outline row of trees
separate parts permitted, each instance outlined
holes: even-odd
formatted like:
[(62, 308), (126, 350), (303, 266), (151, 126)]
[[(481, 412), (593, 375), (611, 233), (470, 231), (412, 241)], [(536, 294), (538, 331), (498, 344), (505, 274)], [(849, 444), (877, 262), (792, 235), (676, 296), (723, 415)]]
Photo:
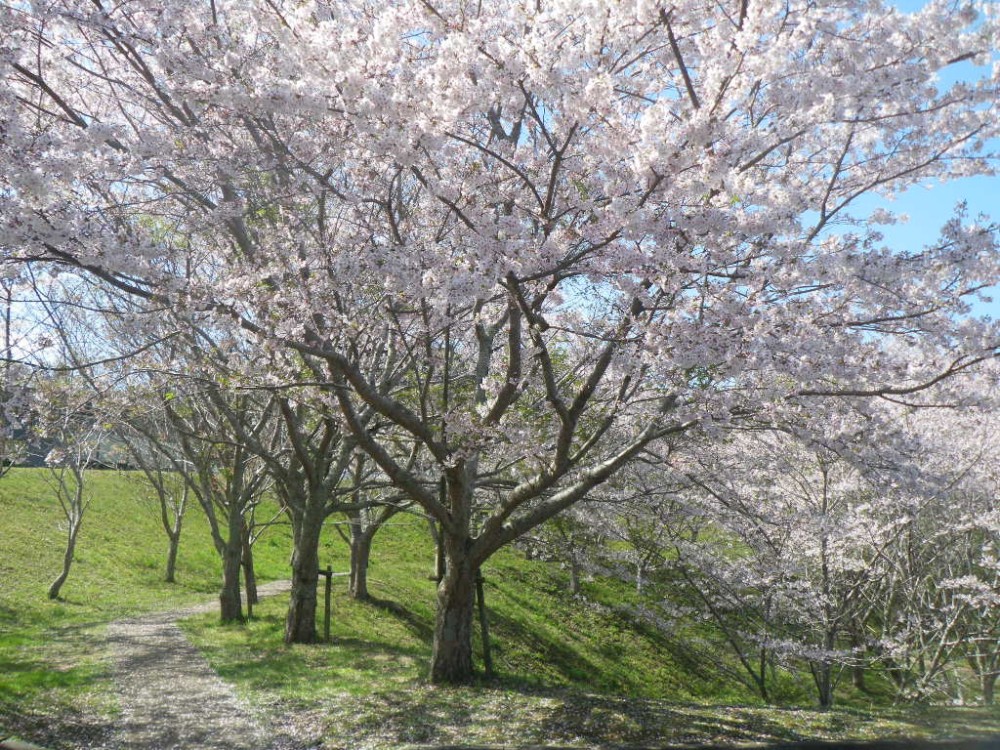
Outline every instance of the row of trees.
[[(581, 544), (568, 549), (560, 537), (547, 554), (590, 575), (615, 576), (634, 585), (637, 597), (627, 611), (669, 634), (706, 632), (704, 644), (685, 641), (686, 650), (768, 698), (781, 689), (780, 673), (805, 671), (812, 679), (818, 704), (831, 706), (839, 680), (848, 678), (861, 690), (871, 670), (901, 699), (946, 698), (965, 701), (973, 677), (984, 702), (991, 703), (1000, 668), (997, 633), (1000, 474), (995, 436), (999, 427), (995, 403), (986, 409), (933, 411), (911, 420), (897, 412), (892, 422), (838, 446), (829, 433), (823, 440), (772, 430), (744, 431), (678, 459), (668, 471), (631, 482), (629, 491), (576, 509), (571, 527)], [(719, 658), (719, 642), (726, 645), (730, 657)], [(634, 496), (634, 487), (646, 485), (641, 496)]]
[[(529, 554), (562, 563), (570, 570), (568, 594), (580, 596), (586, 576), (617, 577), (636, 590), (622, 611), (683, 641), (702, 669), (717, 669), (771, 699), (780, 688), (779, 674), (805, 670), (813, 680), (819, 705), (831, 706), (838, 683), (847, 676), (862, 690), (869, 672), (904, 700), (941, 696), (963, 701), (973, 675), (983, 701), (991, 704), (1000, 668), (1000, 536), (997, 374), (953, 382), (954, 403), (918, 411), (891, 404), (876, 414), (828, 414), (809, 430), (747, 425), (687, 443), (668, 457), (649, 454), (572, 509), (517, 542)], [(181, 392), (158, 387), (100, 395), (77, 375), (73, 389), (68, 378), (46, 380), (35, 421), (46, 428), (53, 485), (67, 519), (66, 564), (49, 592), (54, 597), (66, 580), (86, 502), (84, 475), (110, 442), (139, 469), (154, 490), (168, 543), (166, 579), (174, 580), (181, 525), (190, 496), (204, 510), (222, 569), (221, 615), (227, 621), (243, 620), (240, 580), (245, 584), (247, 611), (255, 602), (252, 543), (275, 519), (259, 524), (256, 511), (265, 493), (272, 492), (293, 528), (293, 589), (286, 624), (287, 642), (314, 642), (319, 541), (327, 517), (343, 513), (351, 552), (350, 595), (367, 600), (366, 576), (375, 534), (392, 515), (412, 509), (380, 472), (368, 470), (364, 456), (338, 440), (329, 420), (269, 389), (233, 396), (212, 383)]]
[[(1000, 328), (968, 307), (998, 277), (997, 226), (959, 210), (937, 238), (918, 248), (886, 248), (877, 226), (899, 218), (859, 201), (924, 181), (993, 172), (1000, 68), (970, 83), (940, 86), (934, 76), (954, 65), (988, 63), (1000, 21), (967, 5), (937, 3), (910, 17), (878, 2), (595, 3), (467, 3), (462, 0), (316, 3), (182, 0), (168, 4), (47, 1), (0, 8), (0, 162), (0, 243), (6, 275), (28, 291), (12, 303), (29, 343), (7, 355), (42, 368), (76, 367), (142, 439), (176, 470), (209, 516), (224, 566), (223, 616), (238, 617), (245, 510), (264, 482), (272, 483), (293, 524), (296, 556), (287, 638), (312, 639), (318, 529), (330, 513), (414, 507), (434, 521), (444, 558), (430, 675), (438, 682), (466, 681), (472, 673), (473, 582), (489, 556), (646, 464), (670, 471), (695, 446), (726, 443), (731, 430), (765, 428), (812, 435), (832, 414), (871, 415), (881, 400), (931, 404), (945, 382), (997, 357)], [(32, 348), (41, 328), (70, 355), (67, 362)]]

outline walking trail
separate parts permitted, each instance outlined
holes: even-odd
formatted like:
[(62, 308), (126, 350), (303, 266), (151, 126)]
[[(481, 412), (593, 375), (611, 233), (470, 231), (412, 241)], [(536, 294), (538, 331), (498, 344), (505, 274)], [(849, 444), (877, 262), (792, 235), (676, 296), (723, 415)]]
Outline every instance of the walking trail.
[[(218, 603), (208, 604), (116, 622), (107, 631), (110, 648), (115, 662), (115, 674), (122, 714), (119, 720), (116, 748), (123, 750), (282, 750), (293, 746), (290, 738), (270, 727), (237, 698), (232, 688), (215, 673), (204, 658), (186, 639), (176, 622), (184, 617), (213, 610)], [(262, 596), (288, 591), (289, 583), (278, 581), (260, 586), (258, 593)]]

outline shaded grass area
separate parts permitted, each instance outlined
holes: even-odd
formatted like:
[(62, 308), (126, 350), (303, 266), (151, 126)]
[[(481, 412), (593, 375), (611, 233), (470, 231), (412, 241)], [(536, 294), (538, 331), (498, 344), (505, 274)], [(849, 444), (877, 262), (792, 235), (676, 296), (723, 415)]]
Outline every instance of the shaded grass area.
[[(421, 529), (403, 523), (377, 539), (371, 585), (375, 602), (356, 602), (347, 597), (345, 579), (336, 579), (330, 644), (285, 646), (282, 642), (283, 601), (263, 602), (256, 619), (244, 628), (217, 628), (210, 617), (191, 618), (181, 625), (225, 680), (305, 743), (330, 748), (365, 748), (434, 745), (664, 746), (673, 745), (783, 743), (808, 740), (990, 738), (1000, 736), (1000, 711), (980, 708), (852, 707), (827, 711), (763, 706), (740, 685), (693, 672), (677, 652), (676, 642), (635, 626), (616, 606), (630, 594), (601, 581), (588, 587), (586, 601), (568, 596), (565, 576), (554, 566), (525, 560), (515, 552), (502, 553), (489, 562), (485, 575), (497, 675), (464, 687), (437, 687), (426, 682), (431, 646), (435, 590), (427, 575), (432, 569), (433, 549)], [(346, 570), (346, 560), (338, 546), (325, 552), (335, 569)]]
[[(176, 585), (163, 582), (167, 544), (152, 491), (139, 474), (98, 471), (88, 472), (87, 491), (93, 499), (84, 517), (72, 570), (58, 601), (47, 600), (47, 587), (61, 569), (64, 542), (63, 519), (45, 469), (13, 469), (0, 480), (0, 729), (55, 747), (74, 747), (99, 741), (107, 732), (116, 711), (109, 660), (102, 646), (106, 623), (127, 616), (178, 607), (212, 598), (218, 589), (221, 570), (200, 508), (189, 507), (179, 553)], [(288, 538), (279, 527), (256, 546), (258, 575), (264, 580), (287, 576)]]
[[(282, 606), (274, 600), (262, 604), (261, 617), (244, 629), (215, 627), (208, 617), (191, 618), (182, 625), (216, 669), (246, 697), (308, 743), (321, 743), (324, 748), (374, 748), (425, 745), (685, 746), (709, 744), (731, 745), (799, 742), (809, 740), (901, 740), (986, 739), (1000, 736), (1000, 711), (976, 707), (923, 707), (839, 708), (827, 711), (702, 700), (601, 694), (582, 681), (526, 679), (507, 670), (497, 679), (482, 678), (474, 685), (454, 688), (429, 685), (424, 679), (431, 642), (414, 629), (409, 616), (381, 605), (352, 602), (340, 593), (335, 602), (336, 617), (331, 627), (332, 643), (313, 646), (286, 646), (281, 643)], [(507, 648), (506, 670), (514, 666)]]

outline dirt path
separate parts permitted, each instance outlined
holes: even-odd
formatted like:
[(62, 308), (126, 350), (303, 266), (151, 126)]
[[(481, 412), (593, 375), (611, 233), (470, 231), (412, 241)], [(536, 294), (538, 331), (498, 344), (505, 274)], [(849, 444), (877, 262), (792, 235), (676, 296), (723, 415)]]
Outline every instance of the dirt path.
[[(231, 686), (222, 681), (196, 649), (188, 643), (177, 624), (178, 619), (217, 608), (216, 602), (204, 605), (117, 622), (110, 625), (107, 632), (110, 648), (115, 660), (115, 676), (122, 713), (119, 723), (115, 747), (120, 750), (282, 750), (294, 747), (292, 741), (261, 722), (236, 696)], [(276, 582), (260, 586), (261, 596), (289, 590), (288, 582)]]

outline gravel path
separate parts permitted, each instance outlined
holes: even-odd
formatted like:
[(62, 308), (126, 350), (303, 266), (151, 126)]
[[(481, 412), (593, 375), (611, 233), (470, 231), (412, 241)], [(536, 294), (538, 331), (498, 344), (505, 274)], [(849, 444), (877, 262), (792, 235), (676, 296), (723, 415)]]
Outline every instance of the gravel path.
[[(237, 698), (231, 686), (221, 680), (197, 650), (189, 644), (177, 624), (179, 619), (216, 608), (217, 602), (200, 606), (115, 622), (107, 630), (110, 648), (115, 660), (115, 676), (122, 712), (118, 727), (116, 748), (123, 750), (276, 750), (294, 746), (288, 737), (268, 726)], [(289, 582), (276, 582), (260, 586), (260, 596), (288, 591)]]

